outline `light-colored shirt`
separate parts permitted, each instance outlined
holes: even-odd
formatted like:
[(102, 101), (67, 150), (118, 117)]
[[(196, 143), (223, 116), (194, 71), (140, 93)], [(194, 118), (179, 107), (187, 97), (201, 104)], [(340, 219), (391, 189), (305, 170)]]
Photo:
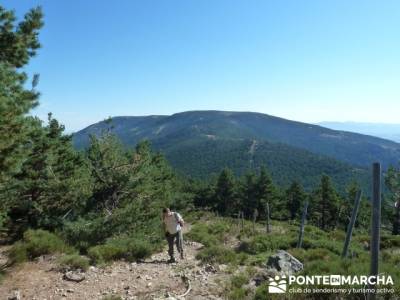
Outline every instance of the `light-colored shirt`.
[(183, 220), (179, 213), (173, 212), (171, 212), (171, 214), (166, 216), (163, 220), (164, 223), (166, 227), (166, 229), (170, 234), (174, 234), (181, 230), (181, 226), (180, 226), (179, 222), (183, 222)]

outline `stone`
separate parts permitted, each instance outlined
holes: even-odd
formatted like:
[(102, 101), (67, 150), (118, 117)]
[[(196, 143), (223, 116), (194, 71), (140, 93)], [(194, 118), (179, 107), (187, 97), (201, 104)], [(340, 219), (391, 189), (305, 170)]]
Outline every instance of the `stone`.
[(8, 300), (21, 300), (21, 294), (19, 290), (14, 290), (12, 295), (8, 297)]
[(276, 270), (272, 269), (268, 269), (270, 270), (262, 270), (256, 273), (256, 274), (252, 279), (250, 283), (253, 283), (255, 287), (256, 286), (259, 286), (270, 278), (272, 278), (279, 274)]
[(218, 266), (219, 271), (224, 272), (227, 270), (228, 266), (224, 264), (222, 264)]
[(267, 263), (267, 269), (274, 270), (275, 270), (281, 274), (290, 275), (297, 272), (301, 271), (303, 268), (303, 264), (297, 259), (293, 256), (287, 252), (283, 250), (278, 250), (276, 254), (269, 257)]
[(210, 273), (216, 273), (217, 271), (213, 265), (206, 265), (207, 266), (203, 269), (207, 272)]
[(89, 269), (89, 271), (93, 272), (97, 272), (99, 270), (94, 266), (90, 266)]
[(80, 282), (84, 280), (85, 278), (85, 274), (81, 272), (75, 271), (70, 271), (65, 273), (63, 278), (66, 280), (76, 282)]

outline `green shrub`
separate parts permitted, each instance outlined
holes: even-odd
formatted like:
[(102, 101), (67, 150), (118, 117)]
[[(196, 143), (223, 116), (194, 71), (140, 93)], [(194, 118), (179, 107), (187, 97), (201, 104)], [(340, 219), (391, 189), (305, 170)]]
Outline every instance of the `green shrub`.
[(224, 221), (219, 220), (209, 225), (208, 226), (208, 233), (212, 235), (214, 235), (220, 238), (223, 238), (224, 234), (229, 233), (229, 232), (231, 229), (231, 225)]
[(109, 295), (105, 296), (101, 299), (104, 300), (122, 300), (122, 297), (121, 296), (113, 295)]
[(248, 283), (249, 279), (245, 274), (238, 274), (240, 275), (233, 276), (231, 279), (231, 286), (234, 287), (239, 288)]
[(300, 261), (303, 262), (305, 261), (305, 259), (307, 251), (302, 248), (291, 248), (293, 249), (288, 249), (288, 252)]
[[(259, 253), (255, 255), (247, 255), (245, 262), (247, 265), (254, 266), (264, 266), (268, 259), (268, 257), (273, 253), (267, 252), (263, 252), (265, 253)], [(239, 253), (238, 256), (241, 254), (246, 254), (242, 252), (243, 253)]]
[(246, 298), (248, 291), (246, 289), (242, 288), (233, 288), (228, 294), (228, 299), (231, 300), (242, 300)]
[(15, 263), (22, 262), (43, 255), (55, 253), (73, 253), (74, 249), (66, 244), (63, 240), (54, 234), (44, 230), (29, 230), (24, 233), (22, 241), (16, 242), (11, 249), (9, 255), (10, 259)]
[(248, 293), (248, 289), (247, 289), (243, 286), (248, 283), (249, 279), (247, 271), (243, 273), (238, 275), (232, 276), (231, 280), (227, 287), (227, 298), (231, 300), (238, 300), (245, 299)]
[(336, 255), (327, 249), (321, 248), (317, 248), (313, 249), (310, 249), (305, 252), (304, 261), (308, 261), (306, 262), (317, 260), (327, 261), (332, 259), (332, 258), (336, 257)]
[(322, 248), (327, 249), (332, 252), (338, 255), (342, 254), (343, 247), (343, 243), (342, 241), (338, 242), (338, 241), (331, 240), (327, 238), (316, 239), (304, 238), (303, 242), (302, 247), (307, 250), (309, 249)]
[(125, 259), (129, 261), (133, 261), (145, 258), (151, 255), (154, 249), (150, 243), (142, 239), (136, 238), (128, 238), (120, 237), (107, 240), (105, 244), (92, 247), (88, 249), (88, 255), (94, 262), (99, 263), (109, 262), (110, 261), (120, 259)]
[(28, 260), (28, 254), (27, 247), (26, 243), (22, 242), (23, 241), (19, 241), (15, 243), (10, 250), (9, 255), (8, 253), (10, 260), (14, 263), (20, 263), (24, 262)]
[(293, 236), (271, 235), (267, 235), (257, 235), (247, 240), (242, 241), (238, 249), (240, 251), (250, 254), (257, 254), (263, 252), (269, 252), (280, 249), (286, 250), (290, 248), (293, 243), (295, 242), (295, 238)]
[(258, 286), (255, 293), (254, 300), (262, 300), (269, 299), (268, 286), (268, 284), (266, 283), (261, 284), (263, 285)]
[(68, 255), (65, 255), (60, 258), (59, 261), (60, 266), (64, 269), (75, 270), (79, 269), (84, 270), (84, 271), (88, 269), (89, 265), (89, 260), (87, 257), (81, 256), (77, 254), (72, 254)]
[(221, 263), (219, 264), (235, 263), (237, 262), (237, 258), (236, 253), (232, 250), (222, 246), (212, 246), (210, 247), (204, 248), (200, 250), (196, 257), (198, 259), (204, 262), (211, 263)]
[(400, 235), (383, 235), (381, 236), (380, 247), (381, 249), (398, 248), (400, 247)]
[(220, 243), (217, 237), (209, 233), (208, 226), (203, 224), (195, 224), (187, 235), (188, 238), (192, 240), (200, 243), (207, 247), (219, 244)]
[(64, 238), (72, 245), (73, 245), (77, 248), (82, 252), (86, 252), (89, 247), (95, 245), (104, 241), (107, 235), (104, 229), (104, 220), (102, 217), (94, 216), (91, 220), (80, 218), (76, 221), (72, 222), (67, 222), (64, 224), (63, 233)]
[(345, 240), (345, 236), (346, 236), (345, 232), (340, 230), (335, 230), (328, 233), (328, 238), (332, 240), (339, 241), (343, 241)]

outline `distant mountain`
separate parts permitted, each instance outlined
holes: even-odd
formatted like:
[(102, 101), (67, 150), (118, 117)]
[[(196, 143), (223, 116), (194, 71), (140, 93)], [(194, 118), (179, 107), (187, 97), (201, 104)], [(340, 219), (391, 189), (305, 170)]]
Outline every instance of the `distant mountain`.
[[(355, 178), (367, 178), (367, 169), (373, 161), (381, 161), (385, 167), (400, 160), (400, 144), (379, 138), (358, 134), (328, 129), (320, 126), (292, 121), (259, 113), (212, 111), (190, 111), (167, 116), (125, 117), (116, 117), (112, 119), (113, 132), (118, 135), (125, 145), (132, 146), (144, 138), (151, 141), (155, 149), (162, 151), (173, 166), (185, 174), (197, 177), (204, 177), (220, 171), (225, 166), (231, 167), (236, 173), (241, 174), (250, 168), (256, 168), (265, 163), (278, 182), (285, 184), (296, 178), (306, 185), (314, 184), (321, 174), (325, 173), (334, 177), (337, 184), (341, 184)], [(110, 125), (103, 121), (92, 125), (74, 134), (74, 143), (79, 149), (88, 146), (88, 135), (93, 134), (98, 135)]]
[(400, 124), (371, 123), (349, 122), (321, 122), (317, 124), (331, 129), (353, 132), (369, 135), (391, 140), (396, 142), (400, 142)]

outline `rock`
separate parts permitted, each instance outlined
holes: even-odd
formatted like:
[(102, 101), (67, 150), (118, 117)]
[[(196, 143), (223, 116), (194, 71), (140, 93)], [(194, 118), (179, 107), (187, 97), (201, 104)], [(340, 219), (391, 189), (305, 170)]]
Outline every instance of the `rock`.
[(279, 250), (276, 254), (269, 257), (267, 263), (267, 269), (274, 270), (275, 270), (281, 274), (289, 275), (300, 271), (303, 269), (303, 264), (289, 253), (283, 250)]
[(204, 269), (206, 272), (211, 273), (216, 273), (217, 271), (213, 265), (206, 265)]
[(89, 271), (93, 272), (97, 272), (99, 270), (94, 266), (90, 266), (89, 269)]
[(19, 290), (14, 290), (12, 295), (8, 297), (8, 300), (21, 300), (21, 294)]
[(224, 272), (227, 270), (228, 266), (224, 264), (222, 264), (218, 266), (219, 271)]
[(63, 279), (70, 281), (76, 282), (80, 282), (84, 280), (85, 278), (85, 274), (81, 272), (77, 271), (70, 271), (65, 273)]
[(268, 270), (262, 270), (256, 273), (256, 275), (252, 278), (251, 283), (255, 284), (253, 285), (255, 286), (259, 286), (270, 278), (272, 278), (279, 274), (276, 270), (272, 269)]
[(152, 283), (150, 281), (147, 285), (147, 287), (151, 287), (152, 285)]

